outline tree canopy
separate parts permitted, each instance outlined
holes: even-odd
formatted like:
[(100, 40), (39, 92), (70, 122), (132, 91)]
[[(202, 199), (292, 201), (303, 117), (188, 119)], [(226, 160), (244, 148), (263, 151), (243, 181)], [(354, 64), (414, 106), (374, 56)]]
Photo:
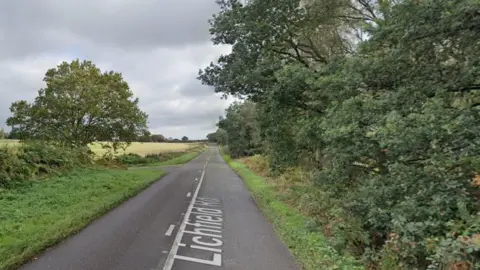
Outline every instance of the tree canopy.
[[(480, 174), (480, 59), (480, 2), (476, 0), (279, 0), (252, 0), (248, 1), (218, 0), (221, 11), (210, 20), (213, 44), (231, 44), (232, 52), (221, 57), (199, 72), (198, 78), (219, 93), (240, 97), (246, 101), (230, 106), (218, 125), (227, 136), (223, 142), (233, 156), (251, 155), (260, 152), (268, 158), (272, 172), (282, 173), (293, 167), (310, 172), (313, 187), (304, 191), (310, 207), (316, 206), (314, 215), (326, 217), (325, 226), (337, 228), (332, 232), (333, 244), (338, 250), (352, 253), (366, 264), (385, 269), (444, 269), (458, 263), (479, 268), (479, 185), (471, 182)], [(344, 222), (330, 224), (338, 219)]]
[(38, 95), (31, 104), (24, 100), (14, 102), (10, 108), (13, 115), (7, 120), (7, 124), (12, 127), (12, 134), (23, 139), (38, 139), (57, 142), (72, 146), (84, 146), (96, 140), (118, 140), (129, 142), (135, 139), (146, 131), (147, 115), (138, 106), (138, 98), (134, 98), (132, 92), (120, 73), (112, 71), (103, 72), (90, 61), (83, 61), (75, 60), (70, 63), (64, 62), (46, 72), (44, 79), (46, 86), (38, 91)]

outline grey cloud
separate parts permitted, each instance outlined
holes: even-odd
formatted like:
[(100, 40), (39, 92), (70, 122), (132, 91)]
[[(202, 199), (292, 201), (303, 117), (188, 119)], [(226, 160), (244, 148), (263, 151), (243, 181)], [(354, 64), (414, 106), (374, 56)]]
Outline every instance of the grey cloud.
[(59, 0), (44, 0), (40, 1), (22, 0), (2, 1), (0, 5), (0, 31), (5, 40), (16, 40), (16, 46), (10, 47), (8, 51), (15, 53), (28, 50), (35, 52), (53, 49), (59, 45), (70, 46), (79, 41), (106, 45), (131, 50), (151, 48), (161, 46), (187, 46), (208, 41), (209, 37), (207, 20), (218, 10), (214, 0), (144, 0), (140, 1), (98, 0), (69, 1)]
[(149, 126), (152, 131), (173, 137), (187, 136), (191, 138), (204, 138), (206, 134), (215, 130), (215, 124), (218, 118), (231, 101), (221, 100), (210, 87), (204, 86), (196, 79), (198, 71), (221, 54), (229, 51), (228, 47), (215, 47), (210, 44), (208, 30), (208, 20), (217, 9), (214, 0), (90, 0), (78, 1), (48, 0), (40, 1), (19, 0), (0, 2), (0, 108), (0, 127), (4, 127), (11, 102), (21, 99), (32, 100), (43, 85), (42, 79), (46, 70), (57, 65), (62, 61), (69, 61), (75, 58), (91, 60), (101, 68), (122, 72), (135, 95), (139, 97), (141, 108), (149, 114)]
[(212, 96), (212, 88), (204, 85), (201, 85), (197, 79), (196, 81), (196, 73), (194, 73), (186, 82), (182, 84), (180, 90), (179, 90), (182, 95), (189, 96), (194, 96), (199, 98), (207, 96)]

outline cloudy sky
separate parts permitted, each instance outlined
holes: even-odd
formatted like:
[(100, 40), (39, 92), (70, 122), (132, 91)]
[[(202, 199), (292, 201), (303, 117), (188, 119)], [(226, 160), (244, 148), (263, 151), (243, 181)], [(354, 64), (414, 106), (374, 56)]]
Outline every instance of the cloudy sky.
[(229, 47), (214, 47), (210, 41), (208, 19), (218, 10), (214, 0), (14, 0), (0, 0), (0, 127), (5, 128), (5, 119), (10, 116), (9, 107), (12, 102), (20, 99), (33, 100), (39, 88), (44, 87), (42, 80), (47, 69), (54, 67), (61, 62), (77, 58), (91, 60), (102, 70), (114, 70), (122, 73), (136, 96), (140, 97), (140, 105), (149, 115), (149, 126), (152, 132), (174, 137), (186, 136), (197, 139), (204, 138), (206, 134), (215, 130), (215, 122), (232, 100), (222, 100), (209, 87), (203, 86), (196, 78), (198, 71), (220, 55), (229, 51)]

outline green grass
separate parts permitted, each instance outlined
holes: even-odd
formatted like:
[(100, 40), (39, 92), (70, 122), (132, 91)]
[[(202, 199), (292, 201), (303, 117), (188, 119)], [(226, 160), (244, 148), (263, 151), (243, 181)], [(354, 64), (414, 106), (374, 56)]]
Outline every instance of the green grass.
[(181, 155), (162, 162), (155, 162), (143, 164), (138, 164), (128, 165), (129, 167), (134, 168), (147, 168), (151, 167), (164, 166), (179, 165), (184, 164), (190, 161), (199, 155), (204, 149), (205, 148), (197, 148), (189, 152), (185, 153)]
[(303, 269), (338, 269), (351, 270), (364, 269), (351, 257), (341, 255), (329, 245), (327, 240), (321, 233), (313, 231), (306, 226), (309, 222), (310, 218), (301, 214), (301, 213), (285, 204), (280, 200), (272, 186), (267, 183), (264, 178), (255, 174), (251, 171), (242, 163), (236, 162), (227, 156), (223, 155), (224, 158), (233, 170), (237, 172), (243, 180), (257, 204), (262, 211), (271, 222), (277, 233), (289, 249), (292, 254)]
[(136, 194), (164, 175), (163, 171), (157, 169), (131, 170), (95, 169), (97, 170), (79, 170), (73, 171), (63, 176), (52, 177), (37, 181), (31, 181), (29, 185), (13, 189), (0, 189), (0, 269), (13, 269), (42, 251), (83, 228), (92, 221), (130, 197)]
[(158, 165), (166, 165), (164, 166), (173, 165), (178, 165), (186, 163), (190, 161), (196, 157), (202, 152), (200, 151), (193, 151), (180, 156), (174, 158), (161, 163)]

